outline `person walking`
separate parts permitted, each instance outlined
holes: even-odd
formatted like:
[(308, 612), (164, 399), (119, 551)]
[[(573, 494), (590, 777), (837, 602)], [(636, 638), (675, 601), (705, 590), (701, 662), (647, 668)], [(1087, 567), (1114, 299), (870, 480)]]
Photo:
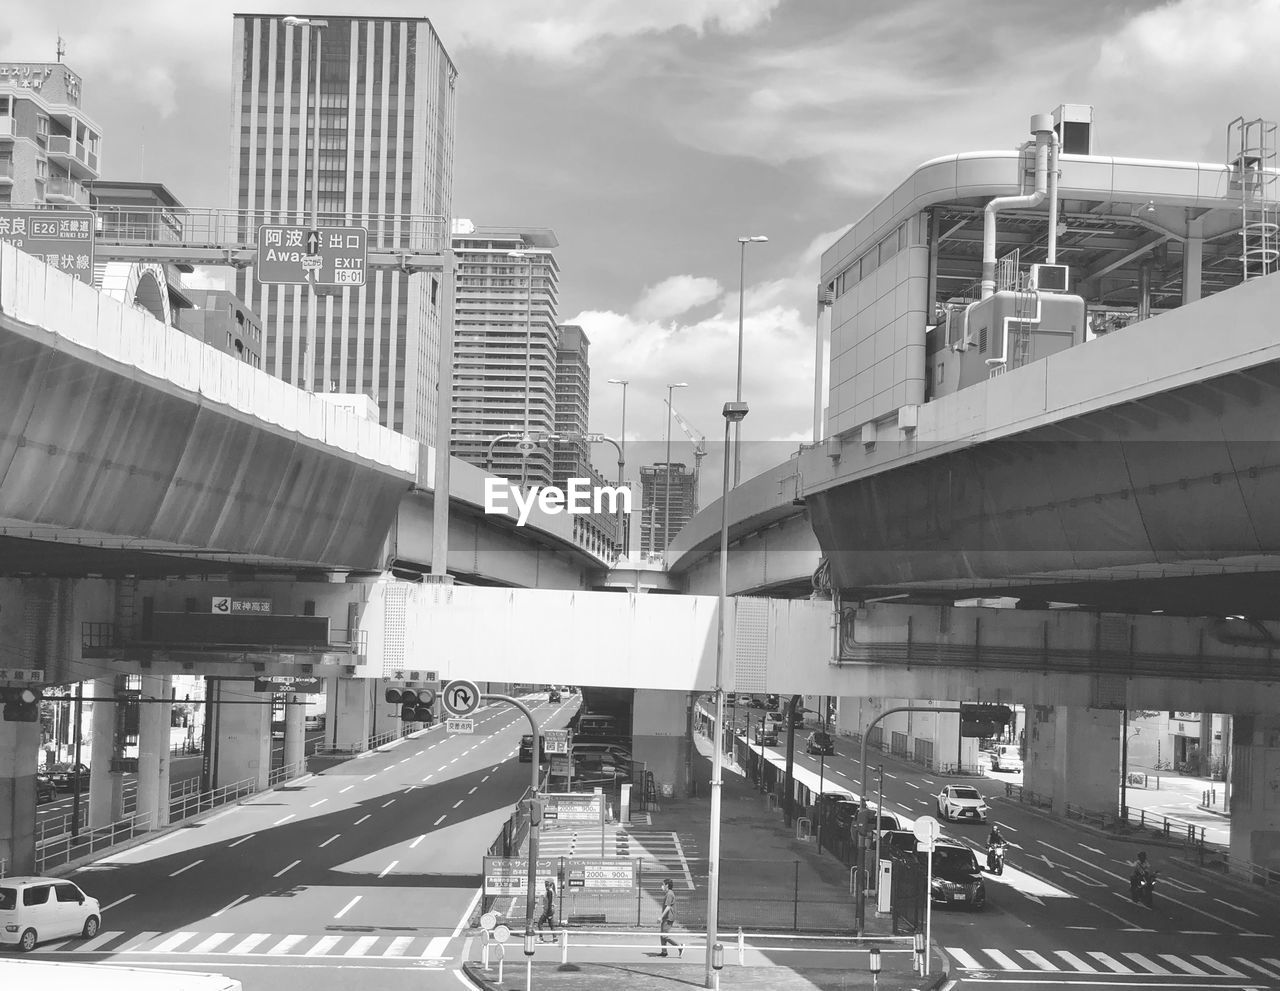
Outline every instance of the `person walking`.
[(684, 946), (669, 936), (676, 919), (676, 899), (673, 882), (670, 878), (663, 881), (664, 890), (662, 911), (659, 918), (661, 935), (660, 940), (661, 951), (659, 956), (665, 957), (669, 955), (666, 948), (668, 944), (677, 948), (678, 956), (682, 957)]
[[(546, 878), (544, 887), (542, 912), (536, 923), (539, 935), (539, 942), (555, 942), (554, 928), (556, 923), (554, 909), (555, 888), (553, 882)], [(550, 927), (554, 931), (550, 937), (542, 936), (544, 924)]]

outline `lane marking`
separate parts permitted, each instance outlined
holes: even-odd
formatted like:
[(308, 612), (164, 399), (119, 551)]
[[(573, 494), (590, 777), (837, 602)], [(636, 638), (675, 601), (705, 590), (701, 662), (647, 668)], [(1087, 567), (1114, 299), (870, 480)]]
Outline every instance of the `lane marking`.
[(252, 833), (230, 844), (228, 848), (233, 848), (243, 843), (256, 836), (256, 833)]
[(352, 789), (355, 785), (349, 785), (339, 790), (338, 794), (343, 794), (348, 791)]
[(203, 859), (194, 862), (168, 875), (171, 878), (175, 877), (203, 863)]
[(371, 774), (362, 779), (362, 780), (367, 782), (368, 781), (373, 779), (376, 775), (377, 774)]
[(410, 845), (409, 849), (414, 849), (421, 842), (426, 838), (425, 833), (417, 837)]
[(388, 801), (382, 805), (382, 808), (386, 808), (397, 800), (393, 798)]
[(398, 864), (398, 860), (393, 861), (379, 873), (378, 877), (383, 878), (393, 870)]
[(101, 907), (101, 911), (104, 913), (135, 897), (135, 893), (126, 895), (107, 905)]
[(478, 789), (478, 785), (474, 786), (469, 790), (468, 795), (474, 794)]
[(1256, 917), (1257, 913), (1227, 901), (1215, 897), (1213, 900), (1225, 906), (1250, 915)]
[(440, 825), (446, 818), (448, 814), (440, 816), (433, 825), (436, 826)]
[(467, 907), (460, 917), (458, 922), (453, 931), (452, 938), (457, 938), (469, 922), (483, 892), (482, 887), (477, 889)]
[(455, 803), (452, 807), (452, 808), (456, 810), (463, 802), (465, 800), (459, 800), (459, 801)]
[(293, 868), (300, 864), (301, 860), (296, 860), (274, 875), (272, 877), (278, 878)]
[(368, 819), (371, 818), (371, 814), (366, 814), (355, 822), (353, 825), (358, 825), (362, 823)]
[(273, 826), (278, 826), (296, 817), (296, 813), (291, 813), (273, 823)]
[(487, 782), (487, 781), (491, 775), (487, 774), (481, 779), (481, 783)]
[(325, 798), (322, 798), (317, 801), (308, 806), (313, 809), (324, 803), (329, 799)]
[(339, 912), (334, 915), (335, 920), (341, 918), (353, 907), (361, 900), (363, 896), (357, 895), (348, 902)]
[(222, 908), (213, 913), (211, 917), (217, 917), (244, 901), (248, 898), (248, 895), (242, 895), (237, 898)]
[(325, 847), (341, 836), (341, 834), (335, 834), (319, 845), (319, 848), (323, 848)]

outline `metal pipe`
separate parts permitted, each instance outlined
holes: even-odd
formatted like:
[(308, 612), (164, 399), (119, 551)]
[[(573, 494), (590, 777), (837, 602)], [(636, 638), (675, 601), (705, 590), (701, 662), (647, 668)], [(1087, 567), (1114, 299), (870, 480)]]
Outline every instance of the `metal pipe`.
[[(745, 251), (748, 243), (768, 242), (768, 237), (764, 235), (738, 237), (740, 245), (740, 279), (738, 335), (737, 346), (737, 367), (735, 401), (741, 404), (742, 398), (744, 330), (745, 273)], [(733, 434), (734, 456), (734, 467), (733, 484), (735, 488), (739, 483), (741, 471), (740, 434), (740, 421), (735, 421)]]
[(1051, 131), (1047, 183), (1047, 194), (1049, 201), (1049, 220), (1046, 259), (1046, 264), (1056, 264), (1057, 239), (1058, 233), (1059, 206), (1057, 194), (1059, 166), (1060, 140), (1056, 131)]
[(1034, 192), (1024, 195), (997, 197), (988, 202), (984, 210), (981, 298), (986, 299), (995, 293), (996, 248), (996, 215), (999, 210), (1038, 206), (1045, 198), (1047, 190), (1048, 156), (1048, 135), (1053, 133), (1051, 114), (1038, 114), (1031, 118), (1030, 129), (1036, 136), (1035, 159), (1036, 163)]
[(532, 746), (530, 826), (528, 856), (526, 909), (527, 913), (525, 934), (527, 939), (533, 935), (537, 901), (536, 866), (540, 834), (540, 822), (536, 820), (532, 804), (538, 800), (540, 765), (540, 732), (537, 720), (528, 706), (517, 699), (507, 695), (482, 693), (481, 700), (503, 702), (518, 708), (528, 719), (531, 726)]
[(456, 259), (451, 245), (442, 249), (443, 267), (443, 296), (440, 326), (441, 332), (441, 346), (436, 406), (435, 457), (433, 488), (433, 520), (431, 574), (435, 577), (442, 577), (447, 574), (450, 486), (451, 421), (454, 376), (452, 370), (455, 332), (454, 322)]
[(826, 290), (819, 284), (818, 289), (815, 323), (815, 354), (813, 428), (812, 440), (815, 444), (821, 441), (823, 424), (822, 409), (823, 394), (822, 385), (823, 334), (822, 323), (824, 309), (828, 304), (826, 300)]

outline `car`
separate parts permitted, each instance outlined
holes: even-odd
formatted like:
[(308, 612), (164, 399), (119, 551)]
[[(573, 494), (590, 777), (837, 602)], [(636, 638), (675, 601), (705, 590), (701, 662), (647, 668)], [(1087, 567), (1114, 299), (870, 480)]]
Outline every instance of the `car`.
[(325, 727), (325, 714), (305, 715), (304, 722), (304, 731), (322, 731)]
[[(526, 734), (522, 736), (519, 747), (518, 758), (520, 762), (532, 763), (532, 734)], [(545, 762), (547, 759), (545, 748), (545, 736), (539, 736), (540, 763)]]
[[(930, 899), (936, 905), (964, 905), (973, 910), (981, 910), (986, 904), (985, 885), (980, 867), (973, 850), (956, 842), (948, 840), (937, 840), (932, 855), (932, 873), (930, 889)], [(928, 854), (917, 852), (916, 857), (923, 864)]]
[(754, 744), (765, 746), (774, 746), (778, 744), (778, 734), (776, 726), (767, 723), (763, 723), (756, 726), (754, 730), (753, 739)]
[(772, 710), (776, 711), (780, 706), (780, 700), (778, 694), (770, 694), (766, 695), (764, 704), (766, 709)]
[(47, 801), (57, 801), (58, 795), (56, 786), (48, 775), (38, 773), (36, 776), (36, 800), (38, 805)]
[(987, 821), (988, 809), (985, 800), (975, 787), (964, 785), (945, 785), (936, 798), (938, 817), (946, 821), (962, 821), (983, 822)]
[(1013, 745), (999, 745), (991, 753), (991, 770), (996, 771), (1011, 771), (1022, 772), (1025, 766), (1018, 747)]
[(594, 741), (582, 741), (574, 740), (570, 746), (570, 752), (574, 757), (592, 755), (612, 756), (630, 761), (632, 757), (631, 750), (623, 745), (613, 743)]
[(575, 736), (582, 737), (607, 737), (619, 735), (617, 719), (609, 715), (588, 713), (580, 716), (574, 728)]
[(879, 811), (875, 828), (882, 833), (889, 831), (902, 831), (902, 820), (895, 814), (891, 812)]
[(913, 831), (899, 829), (883, 830), (880, 834), (880, 842), (881, 856), (887, 858), (895, 854), (914, 854), (918, 847), (918, 840)]
[(627, 780), (632, 776), (632, 762), (623, 758), (594, 754), (574, 757), (573, 762), (574, 777), (582, 781), (611, 781), (616, 779)]
[(752, 704), (752, 696), (745, 694), (740, 694), (736, 696), (735, 704), (739, 707), (750, 707)]
[(766, 721), (780, 728), (785, 721), (785, 717), (779, 712), (775, 711), (771, 711), (766, 714)]
[(72, 936), (82, 936), (87, 939), (93, 939), (100, 931), (102, 913), (98, 901), (87, 895), (74, 882), (48, 877), (19, 876), (0, 878), (0, 944), (17, 945), (24, 953), (34, 950), (39, 943)]
[(753, 708), (767, 708), (764, 699), (760, 696), (750, 696), (750, 706)]
[(59, 763), (54, 765), (46, 774), (59, 791), (74, 791), (76, 779), (79, 778), (81, 790), (88, 789), (90, 777), (90, 767), (84, 764)]
[(856, 820), (860, 804), (849, 792), (835, 788), (822, 792), (818, 800), (818, 814), (821, 822), (834, 822), (837, 826), (846, 827), (852, 825)]
[(560, 703), (562, 700), (562, 694), (558, 689), (552, 688), (548, 695), (548, 703)]
[(805, 750), (806, 754), (835, 755), (834, 742), (830, 734), (819, 730), (809, 734), (805, 744)]

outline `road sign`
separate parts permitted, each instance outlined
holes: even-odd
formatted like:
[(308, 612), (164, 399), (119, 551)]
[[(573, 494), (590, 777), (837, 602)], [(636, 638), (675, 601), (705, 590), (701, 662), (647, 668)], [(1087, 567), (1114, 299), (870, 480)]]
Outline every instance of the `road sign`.
[(565, 754), (554, 754), (550, 756), (549, 774), (556, 776), (567, 777), (572, 777), (572, 764), (569, 756), (566, 752)]
[(491, 911), (483, 913), (480, 919), (480, 925), (483, 930), (491, 932), (497, 927), (497, 914)]
[(566, 887), (574, 888), (637, 889), (640, 883), (640, 864), (638, 859), (602, 858), (572, 858), (566, 858)]
[(478, 686), (473, 682), (465, 680), (452, 680), (442, 690), (442, 703), (446, 713), (458, 717), (465, 717), (471, 715), (478, 708), (480, 697)]
[(566, 728), (557, 730), (544, 730), (543, 735), (545, 744), (544, 749), (547, 754), (569, 754), (569, 732)]
[(364, 286), (367, 266), (367, 229), (363, 227), (323, 227), (313, 228), (300, 224), (290, 225), (263, 225), (258, 228), (256, 279), (263, 284), (350, 286)]
[(272, 599), (236, 599), (225, 596), (214, 596), (211, 600), (211, 612), (215, 614), (270, 614), (272, 610)]
[(597, 823), (602, 821), (604, 805), (602, 795), (591, 793), (560, 793), (545, 795), (545, 814), (549, 817), (554, 813), (556, 818), (561, 822)]
[(501, 944), (507, 942), (511, 936), (511, 931), (509, 927), (504, 924), (496, 926), (493, 931), (493, 937), (495, 941)]
[(324, 678), (317, 677), (268, 676), (254, 677), (254, 691), (261, 693), (269, 692), (276, 693), (318, 694), (325, 691), (326, 687)]
[(474, 734), (475, 721), (468, 718), (448, 718), (446, 721), (446, 729), (448, 733), (469, 734)]
[(8, 243), (56, 268), (89, 284), (93, 284), (95, 224), (94, 213), (85, 211), (25, 210), (0, 210), (0, 241)]
[(922, 816), (917, 818), (913, 827), (913, 832), (918, 841), (918, 849), (924, 852), (931, 851), (941, 832), (940, 825), (935, 817), (929, 816)]

